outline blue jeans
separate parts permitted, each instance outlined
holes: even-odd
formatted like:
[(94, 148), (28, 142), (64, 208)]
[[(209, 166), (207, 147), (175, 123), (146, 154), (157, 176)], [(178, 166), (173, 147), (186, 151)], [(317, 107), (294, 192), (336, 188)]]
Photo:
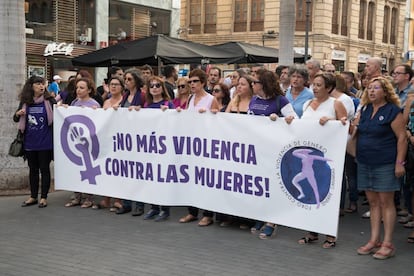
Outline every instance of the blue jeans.
[[(132, 208), (132, 201), (130, 200), (124, 200), (122, 201), (123, 203), (123, 207), (126, 208)], [(137, 202), (133, 201), (136, 203), (137, 208), (141, 208), (144, 209), (144, 203), (142, 202)]]
[(359, 195), (359, 194), (357, 186), (357, 164), (354, 157), (348, 154), (346, 154), (345, 159), (345, 172), (348, 184), (349, 198), (350, 203), (357, 203)]

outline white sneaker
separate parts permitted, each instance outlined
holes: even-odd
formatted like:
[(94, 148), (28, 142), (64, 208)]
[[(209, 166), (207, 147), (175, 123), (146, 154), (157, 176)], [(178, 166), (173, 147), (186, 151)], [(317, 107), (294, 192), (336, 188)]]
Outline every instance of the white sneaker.
[(362, 218), (368, 218), (366, 219), (370, 218), (370, 211), (368, 211), (362, 214)]

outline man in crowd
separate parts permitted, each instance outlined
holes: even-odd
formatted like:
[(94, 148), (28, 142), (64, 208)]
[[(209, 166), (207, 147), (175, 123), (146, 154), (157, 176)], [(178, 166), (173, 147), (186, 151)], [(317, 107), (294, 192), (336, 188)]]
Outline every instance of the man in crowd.
[(281, 65), (279, 65), (276, 69), (276, 71), (275, 71), (279, 78), (279, 83), (282, 90), (285, 94), (290, 85), (289, 70), (289, 66)]
[(370, 79), (372, 79), (376, 77), (382, 76), (382, 69), (381, 71), (382, 63), (382, 59), (378, 57), (372, 57), (367, 60), (365, 68), (365, 72), (369, 78)]
[(48, 87), (48, 91), (54, 96), (57, 96), (59, 94), (60, 90), (60, 89), (59, 85), (62, 79), (59, 75), (54, 75), (53, 78), (53, 80)]
[(320, 62), (314, 59), (309, 59), (311, 60), (306, 61), (306, 65), (308, 72), (309, 76), (309, 80), (308, 83), (311, 89), (312, 89), (313, 82), (314, 78), (317, 74), (322, 73)]
[(176, 88), (176, 82), (178, 78), (178, 74), (176, 69), (174, 66), (168, 65), (164, 67), (165, 85), (169, 95), (171, 99), (175, 99), (175, 95), (174, 91)]
[(333, 75), (336, 71), (335, 66), (333, 65), (334, 64), (328, 63), (324, 65), (323, 70), (324, 72), (333, 73)]
[(215, 85), (219, 83), (221, 78), (221, 69), (218, 67), (212, 67), (209, 69), (208, 76), (208, 81), (206, 87), (205, 85), (205, 89), (208, 93), (212, 94), (213, 89)]

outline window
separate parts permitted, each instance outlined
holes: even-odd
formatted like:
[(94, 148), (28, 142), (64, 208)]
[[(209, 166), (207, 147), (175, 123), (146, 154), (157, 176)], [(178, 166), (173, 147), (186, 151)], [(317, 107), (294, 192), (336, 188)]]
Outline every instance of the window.
[(390, 43), (395, 45), (396, 43), (396, 35), (398, 32), (398, 14), (398, 10), (397, 8), (393, 8), (392, 10), (391, 23), (391, 30), (395, 30), (392, 32), (391, 31), (390, 39)]
[(390, 8), (389, 6), (385, 6), (384, 9), (384, 14), (383, 31), (383, 35), (382, 42), (384, 43), (388, 43), (389, 33), (389, 28), (390, 12)]
[(95, 33), (93, 29), (95, 25), (95, 0), (77, 0), (78, 9), (77, 32), (78, 42), (83, 45), (95, 45)]
[(367, 40), (371, 40), (372, 41), (374, 37), (374, 27), (375, 21), (374, 23), (375, 17), (375, 4), (374, 2), (370, 2), (368, 6), (368, 10), (367, 35)]
[(312, 2), (308, 3), (306, 3), (307, 1), (300, 0), (296, 0), (296, 31), (305, 31), (306, 29), (306, 21), (307, 5), (309, 5), (309, 31), (313, 30), (312, 29), (312, 9), (313, 5)]
[(205, 0), (204, 5), (205, 16), (204, 33), (215, 33), (216, 31), (216, 22), (217, 4), (217, 0)]
[(360, 4), (359, 21), (359, 27), (358, 38), (365, 39), (365, 35), (366, 21), (365, 21), (367, 9), (367, 4), (365, 0), (361, 0)]
[(251, 7), (252, 7), (251, 12), (250, 32), (251, 31), (263, 31), (264, 27), (264, 0), (252, 0)]
[(342, 5), (342, 10), (341, 27), (341, 35), (344, 36), (348, 36), (348, 20), (349, 4), (349, 0), (343, 0)]
[(200, 34), (201, 32), (201, 0), (192, 0), (188, 2), (190, 2), (189, 11), (192, 11), (188, 14), (190, 14), (190, 21), (189, 28), (191, 28), (191, 33), (196, 34)]
[(243, 32), (247, 31), (247, 7), (248, 1), (246, 0), (235, 0), (235, 4), (234, 23), (234, 32)]
[(339, 0), (333, 0), (332, 18), (332, 28), (331, 32), (334, 34), (338, 34), (339, 32), (339, 23), (338, 25), (339, 19), (338, 21), (339, 12), (338, 14), (339, 8)]
[(46, 40), (54, 40), (54, 30), (55, 25), (53, 21), (53, 15), (52, 11), (53, 1), (51, 0), (29, 0), (25, 2), (26, 7), (25, 12), (26, 28), (32, 29), (34, 34), (27, 34), (27, 37), (30, 38)]

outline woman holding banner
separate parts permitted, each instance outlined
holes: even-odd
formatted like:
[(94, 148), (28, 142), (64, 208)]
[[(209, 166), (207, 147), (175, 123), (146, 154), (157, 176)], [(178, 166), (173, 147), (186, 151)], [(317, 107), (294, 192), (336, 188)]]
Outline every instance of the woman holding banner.
[[(219, 112), (219, 106), (215, 98), (211, 94), (207, 93), (204, 89), (207, 83), (207, 74), (203, 70), (199, 69), (193, 69), (189, 74), (188, 83), (190, 86), (191, 95), (187, 106), (187, 110), (203, 113), (207, 111), (212, 111)], [(179, 223), (187, 223), (196, 220), (198, 215), (199, 209), (195, 207), (189, 207), (188, 209), (189, 213), (185, 217), (180, 218)], [(213, 224), (213, 212), (205, 210), (203, 214), (203, 218), (199, 221), (198, 226), (207, 226)], [(177, 112), (181, 110), (181, 108), (177, 108)]]
[[(82, 107), (96, 108), (100, 108), (101, 106), (93, 97), (96, 93), (95, 85), (92, 79), (88, 78), (78, 78), (76, 81), (76, 94), (77, 98), (71, 102), (71, 106)], [(71, 207), (79, 205), (83, 208), (89, 208), (94, 205), (93, 200), (93, 194), (85, 194), (86, 198), (82, 204), (81, 203), (82, 195), (83, 194), (79, 192), (75, 192), (73, 199), (66, 203), (64, 207)], [(75, 134), (81, 136), (81, 132)]]
[[(243, 114), (247, 114), (248, 109), (250, 101), (253, 96), (253, 88), (252, 90), (253, 79), (250, 75), (246, 74), (242, 74), (238, 77), (238, 81), (234, 92), (233, 97), (227, 107), (225, 112), (232, 113)], [(226, 227), (230, 225), (235, 221), (240, 222), (240, 229), (248, 229), (253, 223), (250, 219), (240, 218), (235, 218), (232, 216), (224, 214), (220, 214), (220, 221), (221, 219), (220, 227)]]
[[(252, 98), (249, 104), (248, 114), (255, 115), (268, 116), (273, 120), (279, 117), (284, 117), (289, 122), (298, 116), (294, 110), (292, 105), (284, 95), (280, 87), (279, 81), (275, 73), (265, 69), (259, 69), (256, 73), (256, 78), (252, 83), (253, 91), (255, 95)], [(259, 221), (251, 228), (251, 232), (254, 234), (260, 231), (259, 238), (264, 239), (268, 239), (276, 233), (276, 225), (270, 222), (266, 223)]]
[[(143, 91), (144, 81), (141, 73), (136, 69), (133, 68), (126, 70), (124, 75), (125, 87), (126, 89), (121, 101), (120, 106), (129, 110), (139, 110), (145, 103), (145, 94), (147, 94)], [(116, 214), (124, 214), (132, 211), (132, 216), (141, 216), (144, 212), (144, 202), (132, 202), (129, 200), (123, 200), (122, 203), (114, 207), (117, 207)]]
[[(358, 189), (365, 191), (370, 207), (370, 214), (371, 233), (370, 240), (363, 246), (357, 249), (358, 254), (363, 255), (373, 254), (373, 258), (382, 260), (394, 256), (395, 250), (392, 240), (396, 216), (396, 209), (394, 203), (394, 193), (400, 189), (399, 178), (405, 175), (405, 158), (407, 149), (406, 122), (399, 106), (399, 98), (396, 94), (392, 85), (388, 80), (382, 77), (376, 77), (369, 82), (367, 89), (361, 99), (362, 108), (356, 121), (358, 135), (356, 157), (358, 165)], [(383, 241), (381, 243), (381, 225), (383, 225), (384, 231)]]
[[(342, 102), (330, 96), (330, 93), (335, 89), (336, 83), (336, 79), (334, 75), (330, 73), (320, 73), (315, 76), (313, 83), (314, 98), (304, 103), (302, 119), (317, 119), (321, 125), (325, 125), (330, 120), (340, 120), (345, 126), (347, 119), (347, 112)], [(313, 232), (309, 232), (306, 236), (298, 240), (298, 244), (309, 244), (318, 240), (318, 233)], [(336, 247), (336, 237), (330, 236), (326, 236), (326, 239), (323, 244), (322, 247), (326, 249)], [(315, 192), (315, 197), (317, 200), (317, 204), (319, 204), (318, 197), (318, 192), (316, 187)], [(312, 184), (308, 177), (308, 181), (312, 186)], [(305, 171), (303, 167), (301, 171)], [(299, 192), (300, 188), (298, 188)]]
[[(146, 101), (143, 108), (153, 108), (165, 110), (168, 109), (174, 109), (174, 105), (171, 100), (167, 89), (164, 81), (160, 77), (156, 76), (150, 76), (147, 80), (148, 93), (146, 93)], [(154, 219), (154, 221), (159, 222), (164, 221), (168, 219), (170, 215), (170, 206), (160, 206), (152, 203), (150, 210), (144, 215), (144, 220), (149, 220)]]

